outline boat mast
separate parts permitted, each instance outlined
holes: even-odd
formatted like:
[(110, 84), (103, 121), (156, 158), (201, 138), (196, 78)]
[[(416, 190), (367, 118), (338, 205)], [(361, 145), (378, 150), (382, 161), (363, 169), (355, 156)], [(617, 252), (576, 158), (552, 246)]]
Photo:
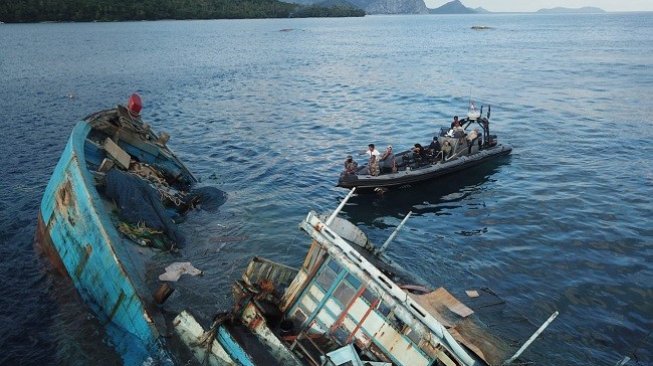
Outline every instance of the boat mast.
[(520, 356), (523, 352), (548, 326), (558, 315), (560, 313), (556, 310), (540, 327), (525, 343), (512, 357), (505, 361), (502, 365), (508, 365), (513, 362), (516, 358)]
[(354, 186), (340, 204), (333, 212), (325, 222), (327, 226), (331, 224), (335, 218), (350, 198), (354, 193), (356, 189)]
[(406, 216), (396, 228), (393, 232), (377, 252), (377, 256), (381, 254), (385, 251), (388, 246), (394, 239), (407, 220), (409, 219), (412, 214), (412, 211), (409, 211), (409, 212)]

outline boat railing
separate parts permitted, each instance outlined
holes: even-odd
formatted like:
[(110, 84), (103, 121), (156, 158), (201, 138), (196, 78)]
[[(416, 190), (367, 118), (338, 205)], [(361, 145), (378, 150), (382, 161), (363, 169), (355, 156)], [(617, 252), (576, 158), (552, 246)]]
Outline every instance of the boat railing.
[(250, 262), (242, 278), (248, 285), (253, 285), (265, 280), (272, 282), (280, 293), (283, 293), (283, 289), (288, 287), (299, 271), (294, 268), (259, 257), (254, 257)]
[(453, 154), (445, 159), (445, 161), (453, 160), (453, 159), (457, 158), (460, 153), (461, 152), (465, 150), (463, 149), (462, 149), (458, 151), (458, 146), (460, 143), (461, 139), (459, 138), (457, 138), (453, 146), (452, 145), (452, 150)]

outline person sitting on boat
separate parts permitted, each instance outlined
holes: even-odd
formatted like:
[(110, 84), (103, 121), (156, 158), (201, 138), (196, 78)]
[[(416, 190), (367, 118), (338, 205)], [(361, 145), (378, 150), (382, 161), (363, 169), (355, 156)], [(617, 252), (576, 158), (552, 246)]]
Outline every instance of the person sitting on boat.
[(460, 125), (459, 118), (457, 115), (453, 117), (453, 122), (452, 120), (451, 127), (449, 128), (453, 129), (454, 129), (454, 128), (456, 124)]
[(460, 122), (458, 122), (454, 125), (453, 130), (453, 137), (457, 138), (461, 138), (464, 137), (465, 133), (464, 130), (461, 125)]
[(377, 158), (381, 155), (377, 149), (376, 149), (374, 144), (370, 144), (368, 145), (368, 149), (365, 153), (369, 156), (367, 157), (376, 156)]
[(480, 150), (481, 142), (479, 138), (479, 130), (476, 128), (470, 132), (466, 137), (467, 142), (468, 146), (468, 154), (471, 154), (471, 150), (473, 145), (476, 140), (478, 140), (479, 148)]
[(449, 141), (447, 140), (445, 140), (442, 146), (442, 158), (443, 162), (446, 158), (448, 158), (451, 153), (452, 149), (452, 147)]
[(421, 144), (417, 143), (416, 143), (412, 149), (414, 159), (418, 164), (419, 165), (420, 164), (426, 160), (426, 151), (422, 146)]
[(438, 136), (434, 136), (432, 141), (427, 149), (428, 155), (432, 157), (433, 160), (437, 160), (441, 151), (441, 146), (438, 140)]
[(379, 160), (378, 160), (376, 155), (372, 154), (371, 154), (368, 165), (369, 175), (376, 176), (378, 176), (380, 173)]
[(345, 173), (348, 174), (356, 174), (358, 167), (358, 166), (357, 162), (353, 160), (353, 158), (350, 154), (346, 159), (344, 163)]
[(452, 124), (452, 125), (451, 129), (447, 132), (446, 136), (449, 137), (456, 138), (460, 138), (464, 137), (465, 133), (463, 128), (458, 120), (455, 120)]
[(396, 160), (394, 155), (393, 152), (392, 147), (391, 145), (387, 147), (387, 148), (383, 155), (380, 158), (380, 166), (382, 171), (388, 171), (393, 173), (397, 172)]

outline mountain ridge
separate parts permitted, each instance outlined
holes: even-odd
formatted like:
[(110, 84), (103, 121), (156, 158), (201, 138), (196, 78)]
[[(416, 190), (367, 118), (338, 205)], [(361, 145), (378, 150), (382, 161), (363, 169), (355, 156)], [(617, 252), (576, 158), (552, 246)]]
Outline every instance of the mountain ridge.
[[(365, 10), (364, 11), (368, 14), (428, 14), (428, 9), (423, 0), (349, 0), (347, 1), (355, 7)], [(322, 0), (286, 0), (286, 1), (297, 4), (306, 5), (314, 5), (320, 2)]]
[(429, 9), (429, 14), (472, 14), (479, 13), (474, 9), (467, 7), (459, 0), (453, 0), (437, 8)]
[(535, 13), (605, 13), (606, 11), (600, 8), (596, 7), (582, 7), (578, 8), (558, 7), (552, 8), (546, 8), (540, 9)]

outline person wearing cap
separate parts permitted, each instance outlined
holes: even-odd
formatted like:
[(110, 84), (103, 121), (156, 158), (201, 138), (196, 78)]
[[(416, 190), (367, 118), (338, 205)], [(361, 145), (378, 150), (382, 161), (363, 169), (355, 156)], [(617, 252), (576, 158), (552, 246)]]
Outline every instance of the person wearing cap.
[(382, 155), (380, 159), (381, 171), (385, 170), (394, 173), (397, 171), (396, 162), (395, 156), (394, 156), (392, 147), (391, 145), (387, 147), (387, 148), (383, 155)]
[(358, 165), (356, 161), (354, 161), (352, 156), (348, 155), (344, 163), (345, 173), (350, 174), (356, 174), (358, 167)]

